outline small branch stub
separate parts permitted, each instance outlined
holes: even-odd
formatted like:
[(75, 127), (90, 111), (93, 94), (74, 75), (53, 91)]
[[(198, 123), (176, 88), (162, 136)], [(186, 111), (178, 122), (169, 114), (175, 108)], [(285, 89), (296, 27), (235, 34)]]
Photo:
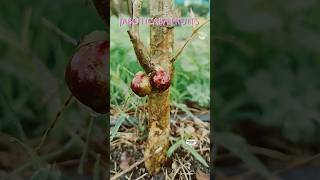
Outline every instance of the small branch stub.
[(137, 58), (140, 64), (147, 74), (148, 74), (154, 71), (154, 64), (151, 62), (147, 48), (146, 48), (142, 42), (143, 41), (140, 41), (138, 37), (133, 34), (132, 34), (130, 30), (126, 31), (128, 32), (130, 39), (133, 45), (134, 50)]

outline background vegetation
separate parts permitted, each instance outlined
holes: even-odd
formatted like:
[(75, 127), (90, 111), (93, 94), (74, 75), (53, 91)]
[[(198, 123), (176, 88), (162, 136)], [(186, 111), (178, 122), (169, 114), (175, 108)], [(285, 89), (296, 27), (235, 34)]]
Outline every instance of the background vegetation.
[[(103, 163), (104, 156), (98, 154), (105, 154), (105, 134), (106, 124), (105, 117), (99, 117), (94, 122), (91, 135), (87, 138), (90, 117), (88, 111), (73, 99), (70, 104), (63, 112), (62, 117), (53, 130), (39, 155), (32, 154), (30, 150), (39, 143), (42, 134), (62, 106), (69, 93), (68, 89), (64, 80), (64, 70), (75, 49), (75, 45), (69, 42), (77, 41), (85, 34), (95, 30), (102, 30), (104, 27), (94, 8), (89, 1), (65, 0), (52, 1), (46, 0), (21, 0), (17, 1), (0, 1), (0, 132), (0, 179), (4, 179), (8, 174), (10, 179), (34, 176), (34, 179), (49, 179), (49, 175), (53, 179), (79, 179), (90, 176), (97, 178), (105, 167)], [(22, 143), (11, 141), (15, 138), (19, 139)], [(86, 141), (90, 144), (90, 148), (86, 150)], [(64, 32), (59, 32), (58, 27)], [(83, 155), (85, 160), (80, 160)], [(79, 171), (84, 166), (83, 172)], [(63, 36), (71, 36), (69, 39)]]
[[(274, 174), (289, 179), (305, 179), (304, 175), (310, 175), (310, 179), (318, 179), (320, 174), (309, 169), (320, 166), (309, 164), (319, 162), (316, 160), (312, 161), (307, 159), (316, 155), (319, 151), (320, 116), (319, 112), (320, 104), (319, 57), (320, 27), (316, 20), (320, 18), (319, 2), (314, 0), (300, 1), (276, 1), (278, 2), (247, 0), (242, 1), (232, 0), (216, 1), (214, 5), (214, 56), (215, 63), (213, 88), (214, 96), (214, 112), (216, 140), (233, 154), (231, 158), (223, 158), (222, 154), (226, 153), (224, 148), (220, 148), (216, 156), (217, 160), (215, 165), (227, 176), (240, 176), (250, 179), (250, 173), (240, 168), (242, 163), (239, 158), (246, 162), (249, 168), (266, 175)], [(305, 159), (305, 163), (290, 167), (298, 159)], [(252, 156), (254, 153), (263, 162), (265, 167)], [(224, 168), (232, 169), (234, 173), (226, 172)], [(277, 157), (264, 152), (278, 153)], [(306, 165), (306, 169), (301, 168)]]

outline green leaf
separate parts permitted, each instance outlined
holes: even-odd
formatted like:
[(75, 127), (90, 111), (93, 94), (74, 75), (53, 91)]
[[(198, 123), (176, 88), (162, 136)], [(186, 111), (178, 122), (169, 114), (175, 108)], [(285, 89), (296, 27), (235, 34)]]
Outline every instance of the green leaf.
[(126, 119), (126, 115), (125, 114), (121, 114), (118, 119), (116, 123), (114, 128), (112, 129), (110, 138), (110, 142), (116, 137), (118, 130), (122, 124)]
[(171, 157), (171, 156), (175, 150), (181, 146), (184, 142), (184, 139), (180, 139), (182, 140), (177, 141), (168, 149), (167, 153), (167, 157)]
[(245, 140), (241, 136), (231, 133), (216, 133), (215, 136), (215, 141), (216, 143), (221, 145), (227, 149), (246, 163), (250, 167), (256, 170), (257, 172), (266, 177), (270, 177), (271, 175), (270, 171), (269, 171), (263, 163), (250, 152), (249, 147)]
[(183, 148), (190, 152), (196, 159), (204, 165), (204, 166), (209, 167), (209, 166), (204, 158), (191, 146), (185, 143), (185, 141), (183, 141)]
[(167, 157), (171, 157), (175, 150), (181, 146), (186, 150), (192, 154), (196, 159), (204, 165), (204, 166), (209, 167), (205, 159), (191, 146), (187, 144), (186, 144), (184, 139), (181, 139), (177, 141), (168, 149), (167, 153)]
[(174, 101), (172, 102), (173, 106), (174, 106), (186, 113), (188, 116), (194, 118), (195, 117), (186, 105), (181, 103), (178, 103)]

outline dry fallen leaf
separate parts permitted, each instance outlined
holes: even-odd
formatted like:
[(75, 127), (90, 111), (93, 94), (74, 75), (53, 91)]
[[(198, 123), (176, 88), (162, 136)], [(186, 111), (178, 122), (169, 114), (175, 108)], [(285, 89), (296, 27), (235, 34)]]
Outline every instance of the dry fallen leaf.
[(172, 169), (174, 170), (178, 169), (178, 165), (175, 160), (172, 164)]
[(196, 179), (199, 180), (209, 180), (210, 178), (210, 177), (199, 169), (198, 169), (196, 173)]
[(119, 166), (121, 166), (119, 167), (123, 170), (125, 170), (129, 168), (131, 163), (132, 163), (132, 158), (128, 157), (127, 152), (123, 152), (121, 155), (120, 161), (121, 161)]

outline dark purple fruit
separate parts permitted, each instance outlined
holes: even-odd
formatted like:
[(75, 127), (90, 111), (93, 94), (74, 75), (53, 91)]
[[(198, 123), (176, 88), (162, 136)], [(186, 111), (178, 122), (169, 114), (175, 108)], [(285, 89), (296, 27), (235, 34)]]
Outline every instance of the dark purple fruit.
[(95, 112), (104, 114), (109, 112), (109, 104), (108, 100), (109, 90), (109, 76), (108, 78), (109, 70), (109, 42), (104, 40), (100, 40), (98, 41), (94, 41), (83, 45), (78, 48), (76, 52), (73, 56), (66, 69), (65, 74), (66, 81), (69, 88), (72, 93), (80, 102), (89, 107)]
[(151, 93), (152, 90), (149, 78), (144, 72), (140, 71), (139, 71), (134, 77), (131, 83), (131, 88), (135, 94), (136, 94), (141, 97), (143, 97)]
[(161, 67), (157, 67), (155, 72), (153, 73), (152, 78), (152, 86), (160, 92), (162, 92), (166, 90), (170, 87), (171, 79), (170, 75)]

